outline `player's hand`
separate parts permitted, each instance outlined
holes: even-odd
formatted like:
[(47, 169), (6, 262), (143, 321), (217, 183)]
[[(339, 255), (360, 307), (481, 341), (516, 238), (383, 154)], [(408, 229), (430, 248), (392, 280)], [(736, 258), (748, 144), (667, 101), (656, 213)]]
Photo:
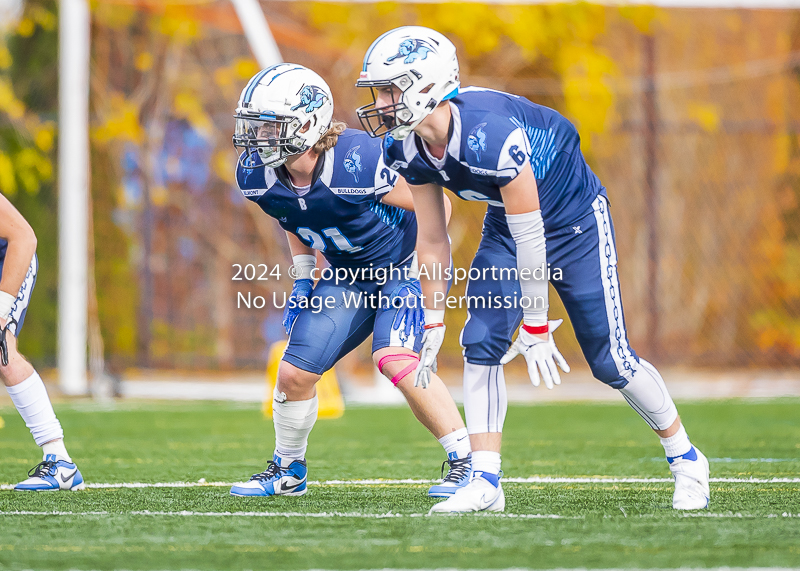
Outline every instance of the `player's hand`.
[(313, 289), (313, 281), (310, 279), (299, 279), (294, 282), (291, 294), (287, 302), (284, 310), (282, 323), (285, 328), (287, 335), (290, 334), (293, 324), (299, 314), (304, 308), (300, 307), (302, 299), (306, 299), (310, 296)]
[(431, 379), (431, 373), (437, 372), (437, 356), (443, 342), (446, 328), (444, 324), (432, 324), (424, 327), (423, 344), (420, 354), (420, 360), (415, 372), (415, 381), (414, 386), (421, 386), (423, 389), (427, 387)]
[(570, 368), (565, 360), (558, 350), (554, 342), (553, 333), (564, 321), (560, 319), (548, 322), (549, 328), (548, 339), (543, 339), (520, 328), (518, 337), (500, 361), (501, 366), (507, 364), (518, 354), (522, 354), (527, 362), (529, 376), (533, 385), (538, 387), (540, 383), (539, 371), (544, 380), (546, 388), (552, 389), (554, 385), (560, 384), (561, 380), (556, 364), (565, 372), (569, 372)]
[(397, 308), (397, 312), (394, 318), (393, 325), (393, 330), (399, 330), (405, 321), (404, 333), (406, 338), (422, 333), (424, 324), (424, 311), (423, 307), (421, 286), (418, 279), (408, 279), (400, 282), (394, 289), (390, 295), (390, 303), (393, 308)]

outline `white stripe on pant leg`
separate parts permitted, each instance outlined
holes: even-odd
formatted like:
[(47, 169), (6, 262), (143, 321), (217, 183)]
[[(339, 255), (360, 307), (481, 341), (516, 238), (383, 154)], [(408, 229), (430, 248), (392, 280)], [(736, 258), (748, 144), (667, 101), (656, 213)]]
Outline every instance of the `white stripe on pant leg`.
[(471, 364), (465, 361), (464, 370), (464, 404), (467, 429), (470, 434), (493, 432), (502, 432), (503, 425), (507, 410), (507, 396), (502, 366), (496, 365), (495, 366)]
[(414, 351), (414, 347), (416, 336), (413, 331), (412, 331), (408, 337), (405, 337), (405, 331), (406, 323), (404, 320), (398, 329), (394, 329), (393, 321), (389, 324), (390, 330), (390, 334), (389, 347), (398, 348), (402, 347)]
[(17, 333), (18, 321), (29, 304), (38, 269), (38, 259), (34, 253), (31, 263), (17, 295), (16, 301), (13, 305), (9, 317), (14, 320), (8, 328), (15, 336)]
[(637, 365), (631, 354), (624, 325), (619, 282), (616, 268), (617, 258), (616, 250), (613, 238), (607, 200), (602, 195), (598, 195), (593, 204), (598, 233), (599, 243), (598, 249), (600, 266), (600, 273), (604, 291), (606, 313), (609, 329), (609, 338), (611, 355), (621, 376), (630, 377), (628, 370), (634, 370)]
[(494, 425), (494, 431), (498, 432), (502, 432), (505, 417), (507, 413), (508, 400), (504, 375), (504, 368), (501, 364), (493, 367), (494, 369), (493, 373), (498, 405), (496, 413), (496, 417)]

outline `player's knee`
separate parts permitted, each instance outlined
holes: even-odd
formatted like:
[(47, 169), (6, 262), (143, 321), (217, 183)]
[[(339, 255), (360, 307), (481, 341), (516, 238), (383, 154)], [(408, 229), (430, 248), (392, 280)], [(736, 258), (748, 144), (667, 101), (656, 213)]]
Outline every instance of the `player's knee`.
[(12, 384), (16, 384), (30, 377), (34, 370), (32, 365), (16, 350), (16, 346), (9, 345), (8, 350), (8, 365), (3, 365), (0, 361), (0, 377), (6, 385)]
[(379, 350), (373, 353), (373, 361), (381, 373), (396, 386), (403, 380), (413, 373), (419, 360), (418, 355), (408, 350), (391, 347)]
[(306, 392), (319, 380), (321, 376), (301, 369), (285, 361), (280, 362), (278, 373), (277, 385), (280, 391), (289, 395)]
[(623, 388), (628, 384), (628, 380), (625, 375), (621, 374), (615, 365), (602, 362), (590, 362), (590, 368), (594, 377), (603, 383), (615, 389), (619, 389)]

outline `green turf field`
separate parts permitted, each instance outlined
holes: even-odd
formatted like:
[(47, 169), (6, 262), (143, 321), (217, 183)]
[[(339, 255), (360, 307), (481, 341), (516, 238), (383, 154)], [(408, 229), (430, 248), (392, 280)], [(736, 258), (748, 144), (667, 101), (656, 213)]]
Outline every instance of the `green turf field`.
[[(579, 567), (800, 566), (800, 482), (713, 482), (710, 510), (680, 515), (671, 509), (671, 482), (594, 483), (536, 481), (504, 484), (507, 503), (505, 515), (424, 516), (435, 500), (426, 497), (427, 484), (364, 484), (352, 479), (436, 479), (444, 454), (436, 441), (402, 408), (352, 408), (339, 420), (320, 420), (311, 437), (308, 458), (311, 480), (318, 481), (304, 497), (264, 499), (231, 498), (227, 487), (211, 486), (90, 489), (80, 493), (24, 494), (0, 490), (0, 569), (291, 569)], [(233, 404), (122, 404), (106, 410), (89, 404), (56, 406), (71, 451), (89, 484), (124, 483), (234, 482), (264, 468), (273, 446), (273, 429), (256, 407)], [(557, 404), (509, 408), (502, 461), (506, 478), (556, 477), (667, 478), (669, 474), (659, 442), (638, 416), (625, 405)], [(800, 478), (800, 400), (753, 403), (734, 401), (679, 406), (693, 442), (711, 459), (712, 477), (738, 479)], [(16, 411), (3, 407), (0, 411), (0, 484), (14, 484), (38, 459), (38, 452)], [(324, 481), (351, 480), (343, 485)]]

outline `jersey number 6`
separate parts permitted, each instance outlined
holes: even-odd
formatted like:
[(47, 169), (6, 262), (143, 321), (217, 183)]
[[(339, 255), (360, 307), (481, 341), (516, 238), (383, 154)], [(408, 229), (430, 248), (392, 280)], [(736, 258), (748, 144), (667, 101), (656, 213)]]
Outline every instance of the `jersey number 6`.
[(520, 166), (524, 164), (526, 156), (523, 152), (518, 150), (518, 145), (514, 145), (509, 148), (509, 154), (514, 161)]

